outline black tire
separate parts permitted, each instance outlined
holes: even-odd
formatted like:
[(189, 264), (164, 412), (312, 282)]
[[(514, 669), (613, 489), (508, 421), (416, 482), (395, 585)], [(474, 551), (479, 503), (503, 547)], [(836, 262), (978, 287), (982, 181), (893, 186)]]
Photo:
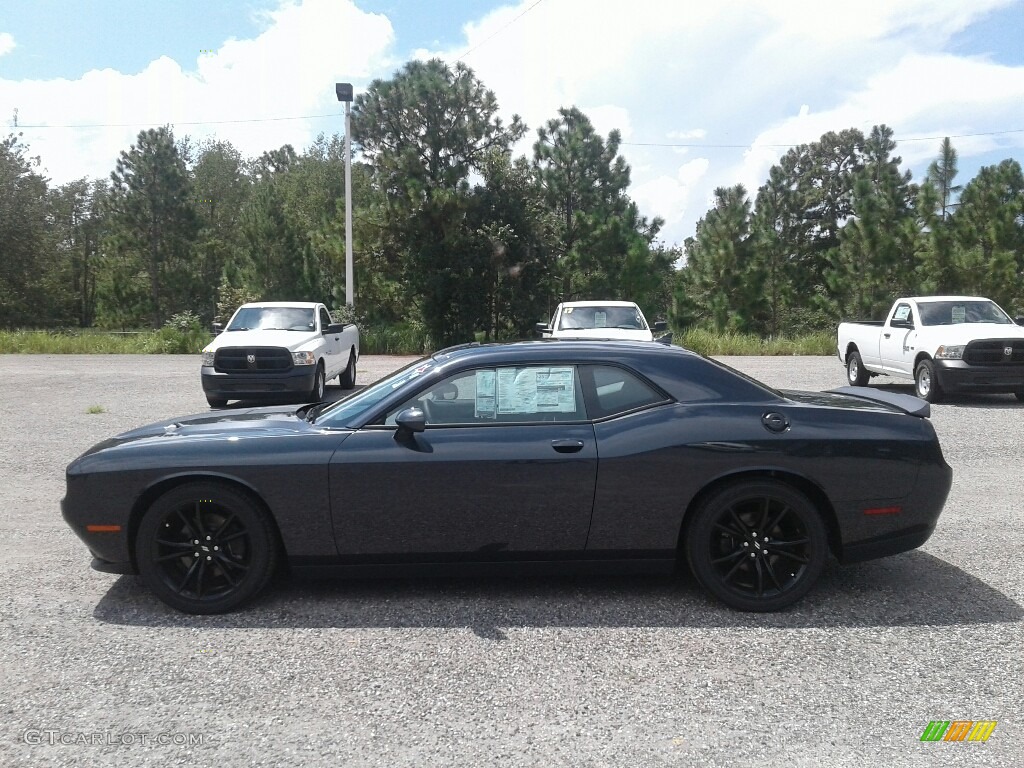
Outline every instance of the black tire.
[(924, 359), (917, 366), (915, 370), (915, 394), (919, 397), (931, 403), (936, 403), (941, 401), (943, 394), (936, 375), (934, 365), (932, 361), (928, 359)]
[(339, 382), (342, 389), (349, 390), (354, 388), (356, 383), (356, 361), (354, 352), (350, 351), (347, 367), (339, 377)]
[(776, 611), (790, 606), (805, 596), (818, 579), (829, 556), (825, 526), (817, 509), (803, 494), (786, 484), (769, 480), (750, 480), (725, 486), (701, 502), (689, 525), (684, 546), (691, 569), (699, 583), (715, 597), (734, 609), (756, 612)]
[(266, 586), (278, 563), (277, 536), (266, 513), (244, 493), (221, 483), (204, 481), (178, 486), (159, 498), (146, 512), (139, 526), (135, 542), (136, 559), (142, 579), (160, 600), (180, 611), (192, 614), (213, 614), (231, 611), (253, 598)]
[(865, 386), (869, 383), (870, 376), (869, 372), (864, 368), (863, 363), (858, 351), (854, 350), (850, 354), (847, 360), (847, 372), (848, 380), (851, 386)]
[(209, 395), (206, 395), (206, 399), (210, 407), (217, 408), (222, 408), (226, 406), (229, 399), (217, 397)]
[(312, 387), (309, 393), (309, 399), (315, 402), (319, 402), (323, 401), (325, 393), (326, 382), (324, 364), (321, 362), (318, 363), (313, 382)]

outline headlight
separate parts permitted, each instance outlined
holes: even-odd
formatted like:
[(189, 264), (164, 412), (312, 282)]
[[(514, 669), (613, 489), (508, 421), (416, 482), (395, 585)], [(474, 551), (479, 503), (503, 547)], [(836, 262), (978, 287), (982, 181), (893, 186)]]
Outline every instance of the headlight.
[(203, 350), (202, 355), (202, 366), (214, 366), (215, 351), (209, 350)]
[(292, 355), (294, 365), (316, 365), (316, 358), (314, 352), (293, 352)]
[(961, 359), (966, 345), (943, 345), (938, 347), (935, 356), (938, 359)]

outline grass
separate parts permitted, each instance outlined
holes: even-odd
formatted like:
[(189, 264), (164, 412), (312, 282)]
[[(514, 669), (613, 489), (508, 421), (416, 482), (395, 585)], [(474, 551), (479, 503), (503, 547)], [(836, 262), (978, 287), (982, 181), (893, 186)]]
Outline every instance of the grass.
[(99, 405), (92, 405), (87, 408), (86, 413), (89, 414), (101, 414), (106, 412), (105, 406)]
[[(124, 333), (106, 332), (88, 329), (67, 331), (0, 331), (0, 354), (119, 354), (198, 353), (209, 337), (191, 339), (167, 330)], [(674, 334), (676, 344), (709, 356), (749, 355), (754, 356), (831, 355), (835, 353), (835, 337), (832, 331), (793, 337), (764, 338), (754, 335), (710, 332), (705, 330), (693, 329)], [(410, 326), (378, 326), (361, 329), (360, 353), (371, 355), (409, 355), (426, 354), (434, 350), (424, 329)]]

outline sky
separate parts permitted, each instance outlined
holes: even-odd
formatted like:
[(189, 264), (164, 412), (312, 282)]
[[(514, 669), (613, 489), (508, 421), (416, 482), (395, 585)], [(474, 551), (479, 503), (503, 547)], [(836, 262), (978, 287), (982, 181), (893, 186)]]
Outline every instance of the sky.
[(335, 97), (334, 82), (351, 82), (359, 94), (376, 78), (387, 79), (409, 59), (438, 57), (467, 63), (495, 94), (506, 118), (518, 113), (531, 129), (515, 151), (529, 156), (536, 131), (566, 105), (581, 108), (603, 135), (619, 129), (623, 142), (620, 151), (632, 168), (630, 194), (645, 215), (664, 218), (662, 241), (681, 246), (707, 210), (716, 187), (743, 184), (753, 199), (771, 167), (791, 146), (817, 140), (824, 132), (886, 124), (894, 128), (898, 154), (919, 181), (947, 135), (959, 153), (961, 184), (981, 168), (1010, 157), (1024, 163), (1024, 0), (662, 0), (524, 0), (518, 3), (479, 0), (7, 0), (0, 9), (0, 136), (17, 131), (54, 185), (84, 177), (107, 177), (140, 130), (170, 123), (179, 137), (228, 139), (250, 157), (285, 144), (305, 149), (319, 133), (343, 132), (343, 109)]

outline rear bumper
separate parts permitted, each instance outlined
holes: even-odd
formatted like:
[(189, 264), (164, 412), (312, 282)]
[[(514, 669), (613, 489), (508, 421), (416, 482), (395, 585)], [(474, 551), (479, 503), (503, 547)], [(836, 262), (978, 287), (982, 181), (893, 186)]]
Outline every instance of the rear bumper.
[(201, 371), (202, 388), (207, 396), (228, 399), (246, 399), (269, 398), (309, 393), (312, 388), (317, 366), (294, 366), (288, 371), (277, 373), (219, 373), (211, 366), (202, 366)]
[(944, 390), (950, 392), (983, 392), (1002, 393), (1024, 391), (1024, 365), (1013, 364), (990, 366), (969, 365), (962, 360), (945, 360), (937, 359), (933, 361), (940, 386)]

